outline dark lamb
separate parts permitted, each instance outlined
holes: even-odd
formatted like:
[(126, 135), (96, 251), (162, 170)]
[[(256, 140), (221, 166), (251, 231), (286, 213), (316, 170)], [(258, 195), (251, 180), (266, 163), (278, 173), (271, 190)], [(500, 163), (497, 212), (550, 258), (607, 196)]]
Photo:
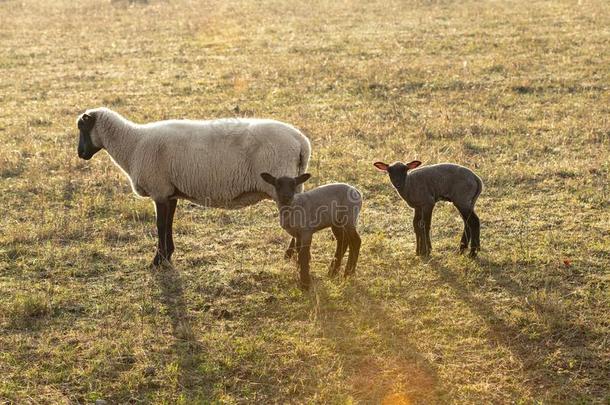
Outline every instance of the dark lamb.
[(356, 229), (359, 215), (362, 207), (362, 196), (356, 188), (344, 183), (335, 183), (321, 186), (303, 193), (298, 193), (299, 186), (310, 178), (310, 174), (305, 174), (295, 177), (281, 177), (277, 178), (267, 173), (261, 173), (261, 178), (275, 188), (276, 200), (280, 215), (280, 226), (293, 237), (290, 247), (285, 256), (289, 258), (296, 252), (298, 256), (301, 286), (305, 289), (309, 288), (311, 281), (309, 272), (310, 250), (313, 234), (322, 229), (330, 227), (337, 240), (335, 256), (328, 272), (331, 277), (337, 274), (341, 266), (342, 259), (349, 246), (349, 254), (344, 274), (346, 278), (355, 272), (361, 243), (361, 239)]
[(474, 210), (475, 204), (483, 188), (482, 180), (470, 169), (456, 164), (445, 163), (432, 165), (413, 170), (422, 164), (416, 160), (406, 164), (399, 162), (389, 165), (382, 162), (377, 162), (373, 165), (379, 170), (388, 174), (393, 185), (399, 194), (415, 212), (413, 223), (417, 241), (416, 256), (428, 256), (431, 252), (430, 229), (432, 213), (437, 201), (449, 201), (453, 203), (460, 213), (464, 222), (464, 228), (460, 244), (460, 253), (464, 252), (470, 244), (470, 256), (475, 258), (480, 248), (480, 221)]

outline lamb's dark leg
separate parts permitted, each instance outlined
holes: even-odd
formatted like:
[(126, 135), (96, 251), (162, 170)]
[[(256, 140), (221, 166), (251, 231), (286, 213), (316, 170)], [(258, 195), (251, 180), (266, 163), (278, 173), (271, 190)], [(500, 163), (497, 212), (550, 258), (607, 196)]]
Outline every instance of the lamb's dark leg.
[(468, 248), (468, 244), (469, 240), (466, 231), (466, 223), (464, 226), (464, 231), (463, 231), (461, 240), (460, 244), (459, 253), (461, 254)]
[(355, 273), (356, 265), (358, 260), (361, 243), (361, 239), (356, 229), (352, 227), (348, 227), (346, 230), (348, 235), (349, 250), (348, 261), (346, 266), (344, 275), (347, 276)]
[(470, 226), (472, 233), (470, 257), (477, 257), (477, 251), (480, 250), (480, 222), (479, 218), (473, 210), (470, 219)]
[(434, 205), (430, 205), (422, 208), (423, 214), (423, 224), (424, 222), (422, 247), (424, 256), (428, 256), (432, 249), (430, 235), (431, 222), (432, 214), (434, 207)]
[(296, 248), (295, 247), (296, 243), (296, 239), (294, 237), (292, 238), (291, 239), (290, 243), (285, 253), (284, 258), (287, 260), (293, 257), (293, 256), (296, 252)]
[(173, 223), (174, 215), (177, 205), (177, 199), (170, 199), (168, 203), (167, 224), (166, 228), (167, 248), (167, 260), (171, 262), (171, 257), (175, 249), (173, 238)]
[(329, 276), (334, 277), (338, 272), (341, 266), (342, 259), (344, 256), (348, 246), (347, 237), (345, 230), (343, 228), (332, 226), (332, 231), (336, 239), (337, 244), (335, 253), (334, 258), (329, 268)]
[(308, 290), (311, 284), (311, 278), (309, 273), (310, 251), (310, 247), (312, 239), (312, 235), (308, 233), (300, 236), (297, 240), (298, 259), (300, 274), (300, 284), (303, 289)]
[(460, 213), (464, 223), (464, 228), (460, 244), (460, 249), (459, 251), (461, 255), (468, 247), (470, 241), (471, 243), (471, 238), (472, 234), (471, 230), (470, 219), (473, 211), (469, 208), (465, 208), (456, 206)]
[(422, 245), (423, 239), (420, 225), (423, 217), (421, 208), (417, 207), (415, 210), (415, 216), (414, 214), (413, 224), (416, 237), (416, 255), (418, 256), (422, 254)]
[(159, 202), (155, 201), (156, 213), (156, 222), (158, 233), (158, 247), (157, 252), (152, 263), (156, 266), (160, 265), (163, 261), (167, 259), (168, 246), (167, 241), (168, 228), (167, 226), (168, 222), (169, 204), (168, 202)]

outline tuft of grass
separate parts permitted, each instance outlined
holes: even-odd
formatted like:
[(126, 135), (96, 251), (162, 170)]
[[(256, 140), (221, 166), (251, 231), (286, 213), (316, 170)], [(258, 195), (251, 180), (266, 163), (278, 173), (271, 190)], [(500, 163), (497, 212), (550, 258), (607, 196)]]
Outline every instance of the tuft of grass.
[(23, 294), (24, 293), (15, 295), (12, 301), (6, 304), (3, 309), (8, 327), (20, 329), (26, 329), (34, 327), (39, 320), (43, 319), (49, 315), (51, 311), (51, 305), (49, 297), (41, 293)]

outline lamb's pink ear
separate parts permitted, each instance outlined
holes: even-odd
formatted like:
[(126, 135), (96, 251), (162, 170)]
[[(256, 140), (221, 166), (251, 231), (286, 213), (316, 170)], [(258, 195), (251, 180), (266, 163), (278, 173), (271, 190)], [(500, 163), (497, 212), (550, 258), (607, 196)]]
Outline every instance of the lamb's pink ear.
[(389, 165), (385, 164), (387, 163), (380, 162), (376, 162), (373, 164), (379, 171), (386, 172), (387, 172)]
[(417, 160), (413, 160), (415, 161), (412, 161), (406, 165), (408, 169), (413, 169), (421, 165), (422, 162)]

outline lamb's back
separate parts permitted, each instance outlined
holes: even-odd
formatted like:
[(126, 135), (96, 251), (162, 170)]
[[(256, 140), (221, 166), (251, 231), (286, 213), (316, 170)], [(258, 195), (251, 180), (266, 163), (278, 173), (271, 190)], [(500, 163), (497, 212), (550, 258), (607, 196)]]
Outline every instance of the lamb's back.
[(319, 229), (333, 225), (343, 225), (350, 224), (355, 225), (362, 206), (362, 197), (360, 192), (353, 186), (343, 183), (332, 183), (315, 188), (304, 193), (297, 194), (295, 197), (295, 202), (303, 207), (304, 211), (311, 220), (309, 223), (312, 229)]
[(317, 205), (327, 205), (331, 203), (343, 204), (347, 205), (348, 204), (352, 205), (361, 202), (361, 193), (354, 187), (345, 183), (333, 183), (331, 184), (323, 185), (303, 193), (311, 202)]
[(428, 196), (433, 197), (435, 201), (444, 200), (459, 202), (466, 196), (470, 196), (475, 193), (478, 187), (475, 174), (469, 169), (460, 165), (449, 163), (441, 163), (416, 169), (408, 173), (410, 187), (414, 196), (419, 200), (425, 200)]

